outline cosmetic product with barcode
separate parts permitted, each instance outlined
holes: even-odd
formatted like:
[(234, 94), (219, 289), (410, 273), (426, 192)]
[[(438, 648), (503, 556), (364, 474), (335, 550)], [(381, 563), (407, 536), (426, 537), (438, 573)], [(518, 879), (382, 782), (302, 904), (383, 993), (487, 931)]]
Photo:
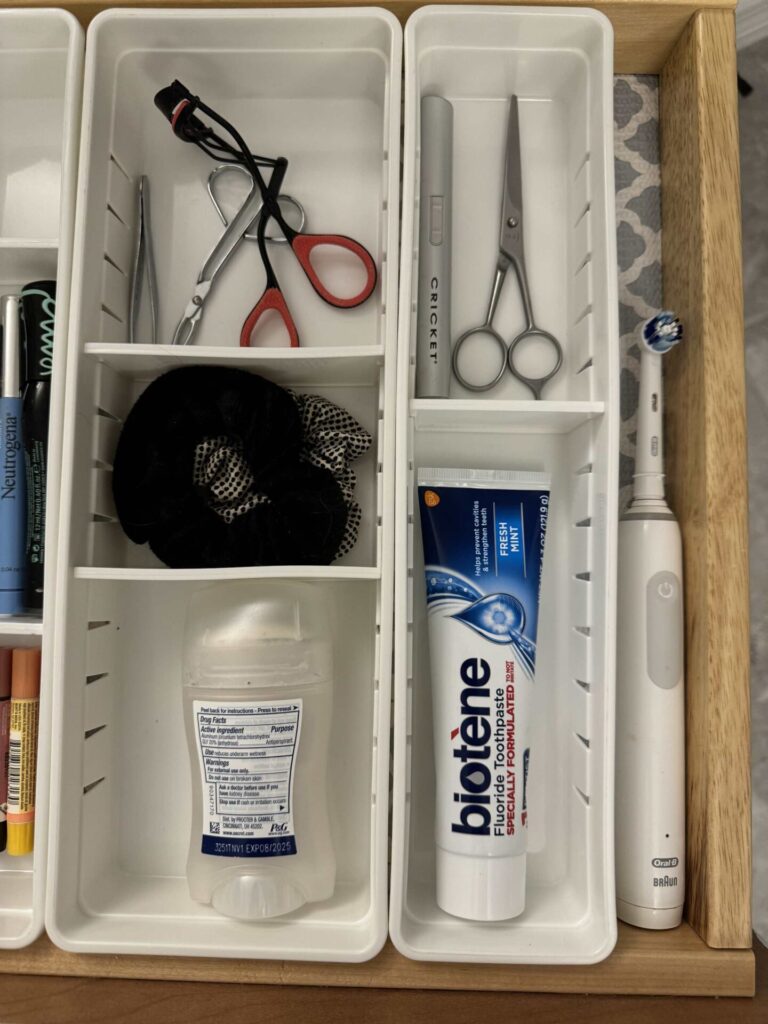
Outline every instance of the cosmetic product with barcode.
[(13, 856), (23, 856), (32, 852), (34, 843), (34, 829), (41, 653), (39, 649), (18, 648), (13, 650), (12, 661), (8, 783), (7, 828), (7, 853)]
[(7, 826), (6, 817), (9, 743), (12, 651), (8, 648), (0, 648), (0, 853), (6, 849), (7, 841)]

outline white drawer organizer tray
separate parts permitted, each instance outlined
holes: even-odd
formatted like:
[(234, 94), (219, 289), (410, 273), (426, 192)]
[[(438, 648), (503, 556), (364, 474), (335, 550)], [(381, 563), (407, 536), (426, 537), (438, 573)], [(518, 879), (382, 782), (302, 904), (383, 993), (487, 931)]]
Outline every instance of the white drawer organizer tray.
[[(612, 31), (602, 14), (581, 10), (432, 7), (417, 12), (406, 25), (405, 134), (398, 407), (395, 669), (395, 761), (390, 934), (402, 953), (420, 960), (586, 963), (608, 956), (616, 937), (613, 871), (613, 738), (618, 420), (618, 341), (612, 134)], [(419, 512), (414, 499), (416, 469), (427, 466), (545, 470), (553, 477), (541, 599), (532, 752), (527, 907), (517, 920), (492, 924), (469, 923), (440, 912), (435, 899), (434, 780), (430, 678)], [(519, 95), (528, 275), (537, 321), (563, 342), (564, 364), (538, 403), (509, 373), (497, 388), (476, 397), (453, 382), (448, 400), (414, 400), (418, 244), (419, 120), (420, 96), (442, 94), (454, 105), (452, 331), (454, 338), (484, 318), (497, 254), (509, 95)], [(495, 326), (509, 341), (522, 327), (522, 310), (509, 280)]]
[(54, 360), (51, 397), (46, 534), (45, 606), (43, 615), (0, 618), (0, 647), (43, 647), (37, 776), (34, 854), (19, 859), (0, 852), (0, 948), (17, 948), (31, 943), (43, 929), (48, 827), (48, 786), (50, 743), (50, 701), (54, 603), (52, 599), (55, 566), (60, 454), (60, 412), (63, 400), (67, 322), (82, 79), (83, 33), (74, 18), (63, 10), (0, 10), (0, 290), (0, 294), (19, 293), (23, 285), (37, 279), (58, 279), (57, 315), (54, 338)]
[[(88, 34), (65, 437), (54, 751), (55, 779), (48, 929), (57, 944), (78, 951), (356, 961), (374, 956), (385, 940), (393, 540), (394, 404), (398, 241), (401, 30), (384, 10), (326, 11), (108, 11), (94, 19)], [(183, 730), (180, 673), (183, 618), (191, 593), (215, 579), (288, 577), (314, 581), (325, 593), (334, 628), (335, 706), (329, 783), (338, 886), (332, 899), (271, 921), (249, 924), (230, 919), (189, 899), (185, 872), (190, 820), (190, 771)], [(332, 567), (287, 566), (204, 571), (167, 569), (123, 536), (111, 502), (111, 462), (121, 422), (142, 389), (166, 368), (197, 363), (239, 366), (300, 390), (324, 394), (355, 414), (374, 436), (372, 451), (355, 465), (364, 523), (356, 549)], [(323, 306), (291, 258), (273, 248), (272, 257), (298, 326), (303, 348), (238, 348), (240, 325), (264, 286), (255, 246), (243, 244), (215, 287), (194, 346), (125, 344), (128, 298), (127, 260), (136, 228), (133, 201), (137, 175), (148, 174), (160, 301), (160, 341), (169, 341), (192, 292), (201, 264), (221, 229), (204, 187), (213, 162), (175, 137), (153, 103), (153, 95), (176, 77), (235, 123), (257, 152), (289, 157), (286, 189), (303, 201), (311, 231), (335, 231), (359, 239), (373, 254), (381, 275), (375, 295), (361, 308), (345, 312)]]

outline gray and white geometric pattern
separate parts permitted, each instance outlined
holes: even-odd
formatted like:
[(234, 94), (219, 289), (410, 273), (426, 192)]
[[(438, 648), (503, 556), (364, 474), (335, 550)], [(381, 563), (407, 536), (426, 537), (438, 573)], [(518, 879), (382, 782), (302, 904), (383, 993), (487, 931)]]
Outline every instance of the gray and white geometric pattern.
[(658, 78), (654, 76), (617, 76), (614, 81), (614, 136), (621, 365), (620, 400), (620, 508), (624, 508), (630, 497), (635, 447), (639, 376), (638, 330), (644, 321), (662, 308), (661, 260), (661, 210), (658, 114)]

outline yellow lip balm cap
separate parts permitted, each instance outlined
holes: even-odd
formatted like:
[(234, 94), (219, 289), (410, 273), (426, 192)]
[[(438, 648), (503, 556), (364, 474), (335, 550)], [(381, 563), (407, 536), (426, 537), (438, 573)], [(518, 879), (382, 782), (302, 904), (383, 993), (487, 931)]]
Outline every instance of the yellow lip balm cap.
[(6, 853), (11, 856), (23, 856), (32, 852), (34, 844), (34, 822), (29, 822), (18, 824), (9, 824), (7, 831), (7, 842)]

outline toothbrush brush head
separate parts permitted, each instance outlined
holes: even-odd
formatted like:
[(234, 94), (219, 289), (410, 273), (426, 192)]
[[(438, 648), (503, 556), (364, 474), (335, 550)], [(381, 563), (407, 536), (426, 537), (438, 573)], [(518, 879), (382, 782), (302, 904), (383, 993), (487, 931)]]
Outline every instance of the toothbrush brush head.
[(646, 321), (642, 329), (642, 339), (645, 346), (649, 351), (659, 354), (664, 354), (681, 341), (683, 337), (683, 325), (675, 313), (670, 311), (662, 311)]

